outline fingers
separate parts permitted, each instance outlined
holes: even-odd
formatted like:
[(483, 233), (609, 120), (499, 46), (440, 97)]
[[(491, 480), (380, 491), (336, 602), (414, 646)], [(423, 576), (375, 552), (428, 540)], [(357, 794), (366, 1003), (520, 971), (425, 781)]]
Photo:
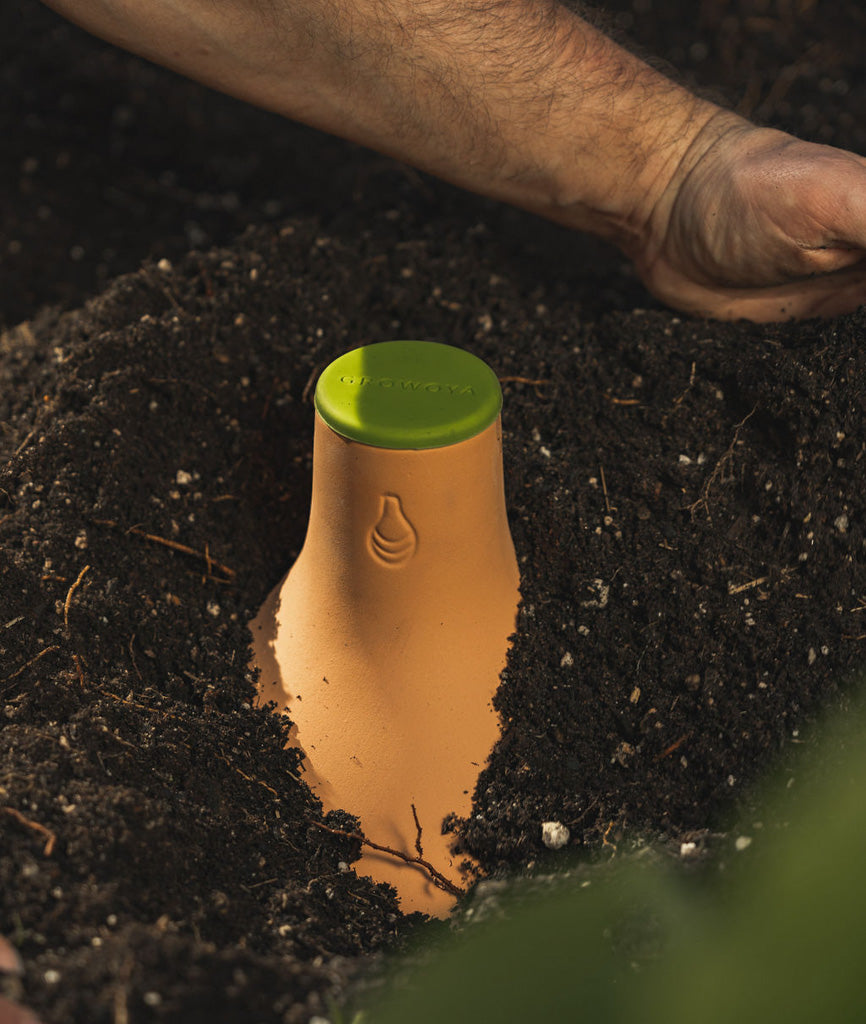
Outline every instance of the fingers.
[(749, 277), (731, 275), (730, 270), (744, 270), (743, 252), (749, 252), (748, 267), (756, 286), (768, 286), (820, 274), (831, 274), (854, 266), (866, 257), (866, 160), (845, 151), (793, 139), (761, 152), (728, 201), (727, 218), (721, 222), (727, 230), (715, 239), (714, 255), (721, 272), (717, 279), (749, 283)]
[(818, 187), (822, 191), (814, 195), (815, 216), (824, 215), (827, 219), (827, 227), (837, 251), (844, 248), (864, 250), (866, 246), (866, 159), (841, 151), (831, 151), (835, 156), (821, 168), (823, 172)]
[(833, 244), (816, 247), (802, 247), (799, 263), (801, 272), (791, 276), (797, 278), (806, 277), (813, 274), (832, 274), (850, 268), (854, 268), (861, 264), (866, 265), (866, 253), (863, 248), (848, 246), (841, 244)]
[(860, 265), (856, 268), (808, 278), (769, 288), (709, 288), (683, 280), (666, 282), (664, 286), (651, 288), (657, 298), (672, 306), (697, 316), (723, 320), (747, 319), (756, 322), (773, 322), (816, 317), (832, 317), (851, 312), (866, 303), (866, 268)]
[[(636, 265), (651, 292), (669, 305), (700, 316), (768, 322), (841, 315), (866, 304), (866, 159), (829, 147), (791, 140), (761, 153), (758, 174), (753, 167), (727, 208), (728, 217), (715, 220), (691, 216), (670, 247), (654, 260)], [(705, 190), (691, 197), (699, 213)]]

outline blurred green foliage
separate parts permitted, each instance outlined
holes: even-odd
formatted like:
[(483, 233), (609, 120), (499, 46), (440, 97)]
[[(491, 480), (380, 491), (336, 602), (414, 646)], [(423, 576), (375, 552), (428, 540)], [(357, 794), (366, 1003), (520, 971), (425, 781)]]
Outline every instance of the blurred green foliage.
[(710, 875), (673, 869), (668, 856), (624, 857), (616, 864), (584, 866), (530, 899), (513, 896), (493, 919), (470, 926), (424, 953), (422, 965), (396, 972), (383, 999), (368, 1007), (363, 1019), (370, 1024), (532, 1024), (556, 1020), (640, 1024), (763, 1022), (830, 1024), (866, 1022), (866, 717), (857, 706), (821, 729), (820, 741), (805, 745), (804, 755), (786, 757), (758, 802), (763, 827), (755, 828), (756, 814), (730, 834), (725, 851)]

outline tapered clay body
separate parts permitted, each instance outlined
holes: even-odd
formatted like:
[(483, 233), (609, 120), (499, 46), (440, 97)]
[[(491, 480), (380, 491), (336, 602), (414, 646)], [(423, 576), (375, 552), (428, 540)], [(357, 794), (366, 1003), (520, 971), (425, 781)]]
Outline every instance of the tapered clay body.
[[(451, 837), (440, 833), (445, 816), (468, 814), (475, 782), (498, 735), (498, 719), (491, 705), (515, 625), (519, 577), (505, 509), (498, 407), (490, 403), (458, 430), (456, 442), (423, 448), (396, 448), (355, 440), (336, 431), (322, 416), (350, 430), (317, 394), (314, 443), (313, 493), (308, 531), (302, 553), (252, 625), (262, 698), (287, 711), (294, 724), (290, 739), (306, 753), (306, 778), (327, 809), (341, 808), (359, 817), (366, 838), (416, 858), (420, 841), (423, 858), (454, 884), (460, 886), (459, 857), (450, 853)], [(460, 374), (462, 364), (432, 369), (410, 375), (402, 368), (386, 377), (373, 359), (374, 372), (335, 382), (365, 402), (364, 419), (375, 418), (376, 389), (406, 391), (387, 396), (397, 410), (397, 438), (418, 445), (417, 431), (398, 432), (402, 403), (423, 422), (449, 414), (448, 400), (462, 398), (452, 416), (466, 410), (475, 396)], [(444, 915), (452, 906), (454, 897), (435, 885), (423, 869), (366, 848), (356, 869), (397, 888), (404, 909)], [(417, 392), (422, 385), (452, 388), (450, 394), (430, 391), (432, 412), (426, 413)], [(386, 343), (371, 350), (409, 344), (431, 358), (440, 347), (424, 343)], [(482, 430), (462, 438), (480, 422)]]

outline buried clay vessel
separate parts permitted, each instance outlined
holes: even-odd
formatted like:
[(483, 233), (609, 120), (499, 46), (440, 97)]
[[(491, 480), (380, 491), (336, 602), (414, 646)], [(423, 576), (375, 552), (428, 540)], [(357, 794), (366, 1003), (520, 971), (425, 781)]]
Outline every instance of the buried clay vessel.
[(440, 827), (446, 815), (468, 815), (475, 782), (499, 733), (492, 702), (515, 626), (519, 576), (505, 509), (501, 446), (501, 390), (492, 369), (466, 351), (437, 343), (400, 341), (371, 345), (344, 354), (322, 373), (316, 391), (312, 501), (307, 536), (297, 561), (263, 606), (252, 626), (261, 701), (272, 701), (293, 720), (290, 741), (305, 752), (305, 778), (327, 809), (343, 809), (358, 817), (367, 839), (413, 860), (426, 860), (451, 886), (435, 881), (427, 869), (365, 846), (357, 870), (396, 887), (404, 910), (443, 915), (454, 905), (453, 887), (461, 884), (460, 861)]

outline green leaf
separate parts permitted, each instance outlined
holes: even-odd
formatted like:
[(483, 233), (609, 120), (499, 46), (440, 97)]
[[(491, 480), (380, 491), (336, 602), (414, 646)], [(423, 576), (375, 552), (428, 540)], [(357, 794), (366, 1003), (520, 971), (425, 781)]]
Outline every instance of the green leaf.
[(426, 951), (422, 968), (397, 971), (385, 997), (369, 1009), (369, 1024), (523, 1024), (556, 1020), (640, 1024), (670, 1024), (691, 1019), (706, 1024), (751, 1021), (820, 1024), (866, 1021), (866, 883), (866, 717), (859, 708), (826, 728), (822, 739), (770, 784), (760, 812), (765, 827), (756, 830), (753, 818), (739, 832), (752, 841), (739, 852), (731, 836), (730, 850), (714, 879), (683, 877), (655, 857), (627, 860), (615, 865), (581, 866), (551, 885), (549, 894), (503, 900), (501, 914)]

